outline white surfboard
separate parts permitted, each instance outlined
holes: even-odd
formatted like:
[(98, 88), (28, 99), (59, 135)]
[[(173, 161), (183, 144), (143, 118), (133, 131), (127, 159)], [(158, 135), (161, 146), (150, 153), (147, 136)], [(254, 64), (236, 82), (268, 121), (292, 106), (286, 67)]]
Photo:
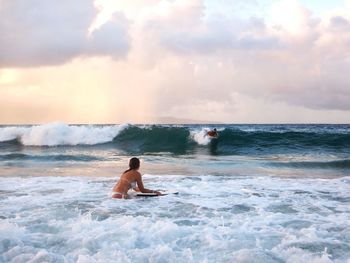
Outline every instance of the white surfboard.
[[(158, 195), (155, 193), (148, 193), (136, 192), (136, 196), (143, 196), (147, 197), (156, 196)], [(177, 194), (178, 194), (178, 191), (174, 191), (168, 190), (166, 191), (159, 191), (162, 195)]]

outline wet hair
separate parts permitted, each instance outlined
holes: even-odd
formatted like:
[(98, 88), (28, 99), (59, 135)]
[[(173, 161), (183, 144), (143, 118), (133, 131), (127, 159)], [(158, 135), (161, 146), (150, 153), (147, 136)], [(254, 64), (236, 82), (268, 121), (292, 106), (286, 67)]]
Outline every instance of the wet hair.
[(130, 159), (129, 162), (129, 169), (125, 171), (124, 172), (124, 173), (129, 172), (129, 171), (138, 169), (140, 166), (140, 160), (138, 158), (134, 157)]

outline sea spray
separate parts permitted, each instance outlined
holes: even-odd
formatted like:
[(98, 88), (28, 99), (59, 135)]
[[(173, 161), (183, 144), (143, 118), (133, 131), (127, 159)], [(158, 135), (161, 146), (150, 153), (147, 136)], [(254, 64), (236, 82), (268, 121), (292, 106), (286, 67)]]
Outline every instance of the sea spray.
[(210, 130), (206, 128), (202, 128), (198, 130), (191, 131), (191, 136), (195, 142), (196, 141), (199, 145), (208, 145), (210, 143), (210, 139), (207, 135), (207, 131)]
[(112, 141), (120, 132), (129, 125), (110, 125), (106, 126), (88, 125), (69, 125), (57, 122), (55, 123), (26, 127), (10, 127), (0, 128), (0, 141), (5, 141), (17, 139), (24, 145), (31, 146), (48, 146), (71, 145), (92, 145), (104, 143)]

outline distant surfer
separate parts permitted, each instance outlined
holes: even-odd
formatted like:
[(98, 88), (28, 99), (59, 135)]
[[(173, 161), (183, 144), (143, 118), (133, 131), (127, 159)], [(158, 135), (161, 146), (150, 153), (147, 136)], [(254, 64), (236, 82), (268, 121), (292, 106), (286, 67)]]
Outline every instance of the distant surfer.
[(217, 138), (218, 137), (218, 133), (216, 128), (214, 128), (214, 129), (207, 132), (206, 135), (207, 136), (213, 138)]
[(142, 177), (139, 171), (138, 172), (140, 165), (140, 161), (138, 158), (134, 157), (130, 159), (129, 164), (129, 169), (127, 170), (121, 175), (119, 180), (112, 190), (112, 198), (129, 198), (127, 193), (132, 187), (135, 191), (139, 191), (143, 193), (154, 193), (158, 195), (161, 195), (161, 193), (157, 191), (144, 188)]

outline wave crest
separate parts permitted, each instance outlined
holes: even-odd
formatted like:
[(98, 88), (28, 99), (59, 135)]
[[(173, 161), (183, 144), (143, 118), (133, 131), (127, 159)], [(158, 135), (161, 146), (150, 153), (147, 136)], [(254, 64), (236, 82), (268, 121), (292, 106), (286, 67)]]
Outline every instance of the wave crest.
[(27, 146), (91, 145), (104, 144), (108, 147), (116, 148), (134, 153), (157, 152), (185, 153), (196, 148), (204, 149), (206, 146), (215, 154), (229, 155), (242, 154), (254, 154), (270, 152), (277, 153), (283, 153), (293, 151), (305, 152), (310, 150), (325, 151), (343, 151), (347, 152), (350, 147), (350, 133), (338, 132), (335, 130), (331, 132), (300, 131), (288, 130), (277, 132), (270, 128), (265, 130), (241, 130), (234, 126), (226, 126), (219, 129), (219, 138), (211, 141), (205, 136), (205, 132), (210, 128), (196, 125), (181, 126), (147, 125), (143, 126), (131, 125), (69, 125), (62, 123), (53, 123), (43, 125), (6, 127), (0, 128), (0, 142), (2, 147), (6, 147), (7, 144), (12, 145), (17, 142)]
[(48, 124), (28, 127), (5, 127), (0, 129), (0, 142), (16, 140), (27, 146), (40, 146), (79, 145), (91, 145), (111, 142), (121, 131), (127, 127), (127, 125), (100, 126), (90, 125), (69, 125), (57, 122)]
[(345, 159), (343, 160), (325, 161), (323, 162), (319, 161), (314, 161), (294, 162), (282, 162), (270, 163), (270, 165), (280, 167), (286, 167), (302, 169), (342, 169), (346, 170), (350, 169), (350, 161), (349, 159)]

